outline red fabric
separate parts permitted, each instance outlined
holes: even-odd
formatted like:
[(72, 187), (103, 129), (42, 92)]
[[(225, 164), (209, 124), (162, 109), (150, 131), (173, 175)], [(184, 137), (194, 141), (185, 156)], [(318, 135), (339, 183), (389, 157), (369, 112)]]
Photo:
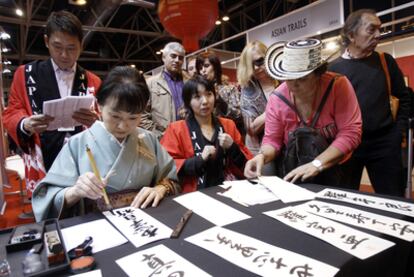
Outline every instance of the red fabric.
[[(170, 124), (166, 130), (161, 140), (163, 146), (173, 158), (176, 164), (177, 172), (179, 172), (183, 165), (186, 159), (194, 157), (194, 152), (190, 136), (189, 130), (185, 121), (181, 120)], [(253, 156), (244, 144), (242, 138), (233, 121), (225, 118), (218, 118), (224, 129), (225, 133), (229, 134), (245, 156), (247, 160), (251, 159)], [(191, 192), (197, 190), (197, 183), (196, 176), (186, 176), (181, 184), (183, 192)], [(237, 177), (240, 178), (244, 178), (243, 171), (239, 169), (231, 163), (227, 169)]]
[[(25, 66), (23, 65), (16, 70), (10, 90), (8, 106), (6, 108), (3, 113), (3, 117), (4, 125), (8, 133), (16, 143), (24, 152), (24, 157), (26, 180), (26, 185), (29, 196), (30, 196), (38, 181), (44, 177), (46, 173), (44, 168), (41, 147), (40, 138), (38, 134), (34, 134), (28, 143), (19, 139), (17, 131), (17, 128), (20, 128), (19, 124), (22, 119), (32, 115), (32, 111), (27, 94), (25, 80)], [(86, 74), (88, 82), (88, 87), (94, 87), (94, 95), (102, 82), (99, 77), (90, 72), (86, 71)]]

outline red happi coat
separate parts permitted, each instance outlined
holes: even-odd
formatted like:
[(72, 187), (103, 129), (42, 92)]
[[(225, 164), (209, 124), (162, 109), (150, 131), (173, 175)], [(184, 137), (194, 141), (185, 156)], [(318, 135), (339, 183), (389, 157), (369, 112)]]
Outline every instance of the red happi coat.
[[(29, 82), (44, 82), (43, 78), (35, 79), (31, 79), (27, 77), (30, 76), (32, 68), (40, 68), (39, 70), (47, 71), (47, 75), (54, 81), (47, 86), (54, 86), (47, 93), (51, 91), (58, 91), (58, 87), (55, 76), (49, 76), (54, 73), (50, 59), (46, 61), (30, 63), (37, 67), (25, 65), (20, 66), (15, 72), (10, 91), (8, 105), (3, 113), (3, 117), (4, 125), (9, 135), (24, 152), (23, 156), (25, 167), (26, 185), (27, 191), (30, 196), (39, 180), (45, 176), (46, 172), (43, 160), (42, 147), (39, 134), (33, 134), (29, 140), (24, 140), (18, 135), (21, 120), (34, 114), (33, 105), (29, 98), (27, 89), (30, 85)], [(84, 72), (84, 76), (80, 77), (86, 79), (87, 92), (95, 94), (102, 81), (96, 75), (77, 66), (77, 71)], [(39, 106), (44, 102), (38, 98), (37, 106)], [(33, 91), (33, 94), (40, 93), (46, 93), (39, 91)], [(54, 98), (59, 98), (61, 95), (55, 95)]]
[[(164, 134), (161, 140), (162, 145), (173, 158), (175, 162), (177, 170), (177, 173), (179, 173), (186, 159), (194, 157), (194, 152), (189, 129), (185, 120), (180, 120), (170, 124)], [(224, 132), (230, 135), (235, 143), (237, 144), (247, 160), (251, 159), (253, 156), (244, 144), (242, 138), (233, 121), (229, 119), (217, 117), (224, 129)], [(197, 190), (197, 176), (185, 176), (182, 181), (182, 192), (191, 192)], [(240, 169), (230, 162), (225, 169), (223, 169), (233, 174), (240, 179), (244, 179), (243, 169)]]

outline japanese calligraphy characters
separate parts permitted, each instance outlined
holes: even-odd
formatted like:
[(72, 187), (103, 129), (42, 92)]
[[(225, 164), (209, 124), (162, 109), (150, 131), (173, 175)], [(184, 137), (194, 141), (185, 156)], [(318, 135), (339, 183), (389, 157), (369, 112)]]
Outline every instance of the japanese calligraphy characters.
[(349, 224), (386, 234), (408, 241), (414, 241), (414, 223), (380, 215), (373, 213), (366, 212), (361, 210), (339, 205), (317, 201), (313, 201), (297, 206), (308, 212)]
[(351, 203), (372, 208), (379, 209), (392, 212), (409, 216), (414, 218), (414, 204), (406, 202), (393, 200), (384, 198), (371, 196), (357, 193), (353, 193), (334, 189), (324, 189), (317, 194), (317, 198), (322, 198), (340, 201)]
[(117, 263), (125, 272), (129, 276), (168, 277), (182, 277), (189, 276), (206, 277), (211, 276), (202, 270), (163, 245), (158, 245), (147, 249), (143, 250), (117, 260)]
[(242, 234), (220, 227), (214, 227), (186, 239), (187, 241), (205, 249), (242, 268), (259, 275), (264, 276), (274, 276), (307, 277), (316, 276), (323, 277), (334, 276), (338, 271), (338, 269), (329, 265), (296, 253), (274, 246)]
[(189, 209), (216, 225), (221, 226), (229, 224), (246, 219), (251, 217), (219, 201), (212, 198), (203, 193), (196, 191), (197, 192), (188, 193), (178, 197), (174, 198), (174, 202), (175, 201)]
[(123, 235), (127, 237), (130, 242), (136, 247), (139, 247), (148, 243), (162, 239), (169, 238), (172, 232), (172, 229), (150, 216), (146, 213), (140, 209), (129, 207), (117, 209), (116, 210), (108, 211), (103, 213), (116, 227)]
[(263, 213), (282, 222), (291, 227), (321, 239), (342, 250), (361, 259), (365, 259), (374, 255), (394, 245), (394, 243), (371, 235), (346, 226), (342, 224), (309, 213), (298, 207), (288, 207)]

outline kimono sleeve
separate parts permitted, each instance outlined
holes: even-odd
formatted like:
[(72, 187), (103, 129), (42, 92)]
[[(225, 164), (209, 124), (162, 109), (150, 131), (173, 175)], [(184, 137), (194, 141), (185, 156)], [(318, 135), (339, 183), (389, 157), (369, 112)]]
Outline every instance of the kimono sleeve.
[(59, 218), (63, 212), (64, 206), (64, 196), (66, 189), (75, 184), (79, 176), (78, 163), (71, 150), (70, 141), (62, 148), (49, 171), (44, 179), (42, 179), (36, 187), (33, 193), (32, 204), (36, 220), (39, 221), (50, 218)]
[[(158, 169), (156, 177), (156, 183), (157, 183), (162, 180), (167, 178), (177, 183), (178, 181), (176, 170), (176, 168), (174, 160), (168, 153), (161, 145), (159, 141), (154, 136), (153, 139), (157, 163), (158, 165)], [(178, 188), (178, 191), (181, 191), (181, 188)]]

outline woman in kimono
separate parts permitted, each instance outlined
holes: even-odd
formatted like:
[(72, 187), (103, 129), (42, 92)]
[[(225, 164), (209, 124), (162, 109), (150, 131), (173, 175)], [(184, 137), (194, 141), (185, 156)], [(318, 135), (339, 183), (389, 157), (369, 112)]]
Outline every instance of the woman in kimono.
[[(123, 201), (125, 205), (144, 208), (151, 204), (154, 208), (166, 195), (175, 194), (182, 189), (177, 183), (176, 170), (174, 161), (161, 146), (155, 136), (148, 131), (137, 127), (140, 122), (140, 116), (146, 106), (150, 95), (144, 79), (136, 70), (127, 66), (113, 68), (96, 94), (103, 121), (96, 121), (90, 128), (75, 136), (71, 137), (62, 150), (44, 179), (38, 184), (33, 194), (33, 208), (37, 221), (43, 220), (47, 218), (57, 218), (85, 213), (96, 209), (96, 204), (102, 203), (103, 187), (110, 196), (112, 205), (119, 206), (115, 203), (121, 199), (131, 199)], [(104, 177), (102, 181), (94, 175), (86, 149), (90, 149), (90, 153), (94, 156), (99, 173)]]
[(185, 107), (190, 111), (187, 119), (178, 121), (170, 124), (163, 136), (161, 143), (174, 159), (177, 167), (178, 176), (182, 184), (183, 192), (187, 192), (220, 184), (226, 180), (237, 178), (244, 178), (243, 171), (245, 164), (252, 156), (250, 152), (244, 145), (240, 134), (232, 120), (213, 116), (216, 98), (214, 84), (201, 76), (196, 76), (184, 84), (183, 91), (183, 99)]

